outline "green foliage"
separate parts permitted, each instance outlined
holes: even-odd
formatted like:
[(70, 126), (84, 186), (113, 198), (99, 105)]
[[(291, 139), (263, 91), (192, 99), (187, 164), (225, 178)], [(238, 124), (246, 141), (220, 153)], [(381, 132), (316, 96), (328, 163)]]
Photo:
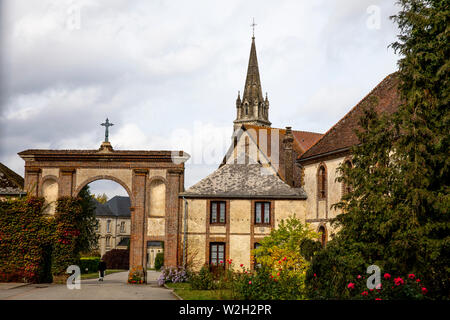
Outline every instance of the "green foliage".
[(2, 281), (52, 282), (52, 275), (65, 274), (67, 267), (71, 265), (78, 265), (81, 251), (91, 247), (91, 243), (96, 243), (95, 226), (96, 220), (86, 200), (90, 196), (86, 187), (81, 195), (85, 198), (78, 198), (64, 197), (57, 200), (56, 212), (54, 216), (45, 215), (43, 210), (44, 198), (27, 197), (19, 199), (0, 202), (0, 262), (0, 276)]
[(4, 201), (0, 203), (0, 281), (29, 282), (36, 283), (52, 281), (51, 270), (51, 260), (53, 240), (54, 225), (52, 220), (47, 218), (43, 212), (44, 199), (40, 198), (27, 197), (21, 199)]
[(156, 254), (155, 261), (155, 269), (159, 271), (164, 264), (164, 253), (162, 252), (160, 252)]
[(328, 247), (314, 257), (312, 266), (307, 276), (310, 296), (324, 298), (347, 298), (348, 294), (345, 284), (356, 274), (364, 272), (368, 265), (376, 264), (383, 270), (402, 275), (411, 273), (422, 274), (421, 282), (429, 291), (427, 296), (437, 299), (450, 298), (450, 265), (449, 174), (448, 147), (449, 143), (448, 59), (449, 55), (448, 32), (449, 9), (447, 1), (401, 0), (402, 9), (393, 19), (398, 23), (400, 30), (399, 41), (391, 46), (402, 55), (399, 65), (400, 93), (403, 101), (397, 112), (390, 117), (375, 114), (373, 107), (378, 101), (370, 101), (360, 122), (362, 128), (357, 134), (361, 144), (352, 148), (352, 168), (342, 165), (339, 170), (343, 177), (337, 179), (353, 188), (336, 206), (344, 212), (333, 222), (339, 229), (337, 237), (328, 243)]
[(96, 272), (98, 271), (98, 265), (100, 261), (100, 257), (81, 257), (78, 266), (79, 264), (80, 269), (82, 274), (86, 274)]
[(81, 209), (82, 214), (76, 222), (77, 223), (77, 227), (80, 233), (77, 239), (76, 246), (76, 252), (89, 252), (93, 250), (98, 244), (98, 240), (99, 236), (96, 231), (98, 224), (95, 214), (95, 204), (92, 200), (92, 197), (90, 193), (89, 187), (87, 184), (80, 192), (78, 196), (80, 201)]
[(189, 280), (191, 284), (192, 289), (197, 290), (210, 290), (215, 289), (214, 279), (213, 275), (210, 271), (208, 266), (202, 266), (201, 270), (197, 273), (193, 273), (190, 277)]

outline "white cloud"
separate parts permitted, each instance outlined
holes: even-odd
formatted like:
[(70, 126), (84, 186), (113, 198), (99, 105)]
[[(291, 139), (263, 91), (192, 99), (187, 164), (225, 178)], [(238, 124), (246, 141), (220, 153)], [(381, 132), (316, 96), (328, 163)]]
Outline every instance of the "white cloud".
[[(256, 43), (263, 90), (270, 94), (270, 118), (275, 128), (292, 125), (294, 129), (324, 132), (387, 75), (396, 69), (396, 56), (386, 47), (395, 39), (396, 29), (388, 17), (396, 11), (391, 0), (301, 1), (291, 0), (269, 1), (219, 1), (197, 0), (193, 1), (59, 0), (34, 1), (8, 0), (4, 2), (1, 33), (2, 43), (2, 59), (1, 72), (4, 100), (0, 114), (0, 161), (23, 174), (23, 161), (15, 154), (28, 148), (98, 148), (103, 138), (103, 128), (98, 125), (107, 117), (116, 125), (111, 128), (110, 139), (115, 149), (181, 149), (193, 155), (186, 168), (186, 186), (192, 185), (217, 167), (230, 141), (237, 90), (243, 90), (251, 39), (250, 19), (256, 18)], [(366, 24), (368, 16), (366, 10), (371, 4), (381, 7), (381, 29), (369, 30)], [(77, 6), (81, 7), (78, 28), (69, 28), (75, 16)]]

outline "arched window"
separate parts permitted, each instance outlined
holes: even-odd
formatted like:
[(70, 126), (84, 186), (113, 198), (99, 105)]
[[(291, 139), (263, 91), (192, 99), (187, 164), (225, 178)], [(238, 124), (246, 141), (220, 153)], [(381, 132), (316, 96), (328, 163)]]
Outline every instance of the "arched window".
[(322, 245), (322, 247), (325, 247), (327, 241), (327, 237), (326, 230), (324, 226), (320, 226), (319, 229), (318, 234), (319, 232), (319, 237), (320, 237), (319, 239)]
[[(349, 185), (345, 183), (343, 183), (343, 195), (345, 195), (351, 192), (352, 191), (352, 187)], [(347, 168), (352, 168), (353, 165), (352, 164), (350, 160), (346, 160), (345, 163), (344, 163)]]
[(327, 193), (327, 175), (325, 167), (322, 164), (319, 168), (318, 175), (318, 193), (319, 199), (326, 199)]

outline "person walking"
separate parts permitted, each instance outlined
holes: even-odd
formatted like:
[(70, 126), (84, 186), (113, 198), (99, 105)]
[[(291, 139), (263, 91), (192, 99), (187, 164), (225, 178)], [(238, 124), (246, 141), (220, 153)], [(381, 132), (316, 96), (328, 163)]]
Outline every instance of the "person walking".
[(101, 259), (98, 266), (99, 274), (99, 281), (103, 281), (104, 275), (105, 277), (105, 272), (107, 268), (106, 262), (102, 259)]

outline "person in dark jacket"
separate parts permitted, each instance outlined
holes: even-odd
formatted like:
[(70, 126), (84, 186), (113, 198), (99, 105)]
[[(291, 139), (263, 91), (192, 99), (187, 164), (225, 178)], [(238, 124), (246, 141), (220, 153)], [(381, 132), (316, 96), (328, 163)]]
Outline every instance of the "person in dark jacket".
[(107, 268), (106, 262), (102, 259), (101, 259), (98, 266), (99, 274), (99, 281), (103, 281), (104, 275), (105, 277), (105, 272)]

